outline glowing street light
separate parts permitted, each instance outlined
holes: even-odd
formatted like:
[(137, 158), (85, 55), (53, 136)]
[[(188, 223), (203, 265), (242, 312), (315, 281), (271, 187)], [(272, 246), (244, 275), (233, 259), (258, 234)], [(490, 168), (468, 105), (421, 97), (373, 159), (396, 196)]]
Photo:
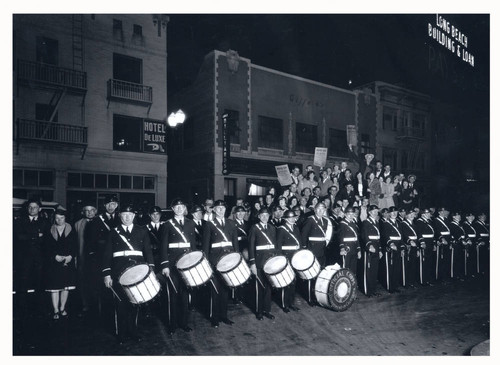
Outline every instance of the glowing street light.
[(168, 116), (167, 121), (169, 126), (171, 127), (175, 127), (179, 124), (183, 124), (185, 120), (185, 113), (181, 110), (179, 109), (176, 113), (173, 112)]

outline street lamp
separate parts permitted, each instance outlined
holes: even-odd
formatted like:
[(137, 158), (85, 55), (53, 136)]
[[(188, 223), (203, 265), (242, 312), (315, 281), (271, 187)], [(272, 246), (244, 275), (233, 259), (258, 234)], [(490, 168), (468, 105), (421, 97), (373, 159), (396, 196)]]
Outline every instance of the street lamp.
[(168, 125), (171, 127), (175, 127), (179, 124), (183, 124), (185, 120), (185, 114), (180, 108), (177, 112), (173, 112), (168, 116), (167, 121)]

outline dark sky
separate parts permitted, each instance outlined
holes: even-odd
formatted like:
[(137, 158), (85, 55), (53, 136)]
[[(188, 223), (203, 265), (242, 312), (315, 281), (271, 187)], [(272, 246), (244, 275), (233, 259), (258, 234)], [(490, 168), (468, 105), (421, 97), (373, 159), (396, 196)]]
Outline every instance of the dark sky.
[(169, 94), (173, 93), (193, 81), (205, 55), (213, 49), (224, 51), (231, 49), (236, 50), (240, 56), (251, 59), (252, 63), (339, 87), (349, 88), (349, 79), (354, 87), (375, 80), (399, 84), (426, 93), (443, 100), (461, 103), (472, 100), (485, 106), (489, 93), (489, 15), (455, 15), (439, 14), (468, 35), (468, 48), (475, 58), (475, 66), (471, 67), (428, 35), (428, 24), (436, 25), (436, 14), (386, 15), (346, 15), (324, 14), (288, 15), (240, 14), (223, 15), (209, 14), (172, 14), (168, 27), (168, 68)]

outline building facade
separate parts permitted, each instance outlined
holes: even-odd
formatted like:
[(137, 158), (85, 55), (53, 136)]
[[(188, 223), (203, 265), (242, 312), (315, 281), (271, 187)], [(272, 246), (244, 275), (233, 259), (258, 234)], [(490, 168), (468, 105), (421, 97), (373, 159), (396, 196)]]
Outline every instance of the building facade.
[(165, 205), (167, 172), (166, 133), (165, 119), (167, 107), (166, 25), (169, 18), (149, 15), (113, 14), (45, 14), (41, 15), (14, 15), (14, 118), (13, 197), (26, 199), (35, 196), (47, 201), (55, 201), (75, 212), (84, 202), (102, 207), (103, 200), (110, 194), (117, 195), (120, 201), (133, 203), (138, 206)]

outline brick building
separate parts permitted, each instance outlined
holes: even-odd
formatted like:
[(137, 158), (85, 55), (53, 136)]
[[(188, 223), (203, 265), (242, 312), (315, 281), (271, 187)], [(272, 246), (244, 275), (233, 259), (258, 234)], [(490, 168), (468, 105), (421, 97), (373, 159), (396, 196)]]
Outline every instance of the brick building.
[(102, 200), (109, 194), (116, 194), (122, 202), (133, 202), (139, 206), (164, 205), (166, 200), (167, 159), (165, 139), (166, 130), (164, 121), (167, 109), (166, 84), (166, 31), (167, 17), (129, 14), (87, 14), (29, 15), (14, 15), (14, 125), (13, 196), (24, 199), (38, 195), (44, 200), (56, 201), (71, 210), (78, 210), (80, 204), (88, 201), (102, 207)]

